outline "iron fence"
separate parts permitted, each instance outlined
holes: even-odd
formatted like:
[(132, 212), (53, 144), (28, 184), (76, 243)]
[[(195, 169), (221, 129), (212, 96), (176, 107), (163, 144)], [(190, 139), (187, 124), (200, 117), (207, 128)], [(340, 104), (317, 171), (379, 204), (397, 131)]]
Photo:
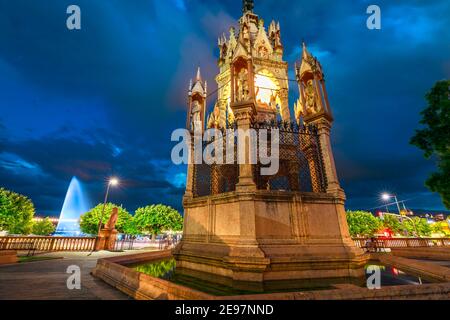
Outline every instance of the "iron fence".
[[(327, 183), (323, 162), (319, 137), (316, 126), (298, 125), (294, 122), (261, 122), (252, 124), (253, 133), (250, 137), (250, 147), (256, 158), (252, 165), (253, 178), (258, 190), (291, 191), (326, 193)], [(220, 194), (235, 191), (239, 176), (237, 127), (232, 123), (226, 130), (222, 130), (222, 139), (202, 143), (202, 152), (212, 150), (211, 156), (215, 157), (218, 149), (222, 152), (224, 164), (213, 163), (209, 164), (204, 162), (193, 165), (193, 189), (195, 197), (199, 197)], [(271, 142), (276, 129), (279, 134), (279, 157), (275, 161), (279, 160), (279, 171), (273, 175), (264, 175), (260, 173), (263, 168), (268, 168), (271, 164), (262, 164), (261, 155), (266, 155), (270, 158), (273, 154), (273, 147)], [(228, 154), (233, 151), (232, 157)], [(229, 147), (232, 141), (233, 146)]]

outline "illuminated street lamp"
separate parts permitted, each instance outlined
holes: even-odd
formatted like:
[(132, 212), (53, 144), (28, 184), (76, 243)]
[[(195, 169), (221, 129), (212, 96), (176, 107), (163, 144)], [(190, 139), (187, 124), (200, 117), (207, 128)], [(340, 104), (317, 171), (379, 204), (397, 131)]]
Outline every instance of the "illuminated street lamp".
[(382, 199), (385, 201), (389, 201), (389, 199), (394, 198), (400, 215), (401, 215), (401, 209), (396, 195), (392, 195), (385, 193), (383, 194), (382, 195)]
[(109, 183), (108, 181), (107, 188), (105, 194), (104, 202), (100, 219), (98, 227), (98, 236), (100, 233), (102, 224), (105, 210), (106, 205), (109, 193), (110, 187), (112, 186), (116, 186), (119, 184), (119, 180), (118, 179), (113, 177), (114, 178), (110, 178)]

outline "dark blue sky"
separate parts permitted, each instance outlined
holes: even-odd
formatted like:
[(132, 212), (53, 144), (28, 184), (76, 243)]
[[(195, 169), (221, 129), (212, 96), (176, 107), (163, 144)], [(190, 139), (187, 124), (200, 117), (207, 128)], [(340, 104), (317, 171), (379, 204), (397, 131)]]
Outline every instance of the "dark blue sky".
[[(163, 202), (180, 209), (185, 167), (174, 167), (170, 161), (170, 132), (185, 125), (186, 92), (189, 81), (199, 64), (213, 91), (217, 55), (217, 37), (241, 16), (241, 0), (0, 0), (0, 186), (25, 194), (32, 198), (40, 215), (58, 214), (70, 179), (74, 174), (83, 181), (93, 202), (101, 202), (106, 177), (114, 173), (124, 180), (122, 187), (111, 194), (111, 200), (133, 211), (139, 206)], [(333, 143), (339, 175), (348, 197), (347, 207), (366, 209), (380, 205), (379, 194), (383, 191), (395, 192), (413, 208), (444, 209), (439, 196), (431, 193), (422, 185), (435, 164), (423, 159), (421, 152), (408, 143), (420, 119), (419, 113), (425, 106), (424, 94), (438, 81), (450, 76), (450, 1), (328, 1), (256, 0), (255, 11), (269, 23), (273, 19), (280, 20), (286, 60), (291, 64), (299, 58), (302, 38), (307, 42), (311, 52), (321, 60), (327, 79), (327, 86), (334, 114)], [(377, 3), (382, 9), (382, 30), (373, 32), (366, 28), (366, 7)], [(71, 4), (80, 5), (82, 13), (82, 31), (69, 31), (66, 27), (66, 8)], [(298, 90), (291, 85), (291, 106)]]

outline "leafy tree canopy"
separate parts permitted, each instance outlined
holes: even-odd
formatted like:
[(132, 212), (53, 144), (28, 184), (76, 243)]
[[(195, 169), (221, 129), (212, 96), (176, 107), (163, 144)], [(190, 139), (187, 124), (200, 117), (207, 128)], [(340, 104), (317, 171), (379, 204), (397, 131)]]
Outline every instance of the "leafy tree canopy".
[(399, 217), (389, 215), (385, 215), (382, 220), (382, 223), (385, 228), (389, 228), (394, 234), (403, 234), (405, 233), (405, 229), (402, 223), (400, 222)]
[(377, 231), (381, 229), (382, 225), (381, 221), (375, 217), (369, 212), (361, 211), (347, 211), (347, 220), (349, 228), (350, 233), (352, 237), (370, 237), (374, 235)]
[(450, 115), (450, 80), (438, 81), (426, 96), (428, 106), (421, 114), (423, 119), (419, 122), (425, 127), (423, 129), (417, 130), (415, 136), (410, 140), (412, 144), (423, 150), (427, 159), (434, 157), (437, 159), (437, 171), (431, 175), (426, 182), (426, 186), (432, 191), (440, 194), (445, 206), (450, 210)]
[(33, 223), (32, 228), (32, 234), (42, 236), (47, 236), (51, 234), (55, 231), (55, 227), (48, 217), (40, 221)]
[(134, 216), (134, 221), (138, 229), (141, 233), (145, 233), (155, 235), (167, 230), (178, 231), (182, 230), (183, 224), (183, 219), (179, 212), (171, 207), (160, 204), (156, 205), (152, 205), (137, 209)]
[[(107, 203), (105, 207), (104, 214), (102, 221), (103, 225), (107, 223), (112, 213), (112, 209), (117, 206), (118, 210), (118, 218), (116, 226), (117, 231), (121, 233), (125, 233), (133, 229), (132, 225), (132, 217), (124, 207), (116, 205), (112, 203)], [(104, 204), (99, 204), (93, 208), (89, 211), (81, 216), (80, 223), (80, 228), (83, 233), (94, 235), (98, 234), (98, 226), (102, 213), (103, 208)]]
[(450, 225), (450, 221), (446, 220), (448, 221), (443, 221), (437, 222), (432, 225), (432, 231), (433, 233), (437, 233), (447, 237), (450, 236), (449, 225)]
[(428, 223), (426, 219), (421, 218), (417, 217), (413, 217), (411, 220), (407, 219), (403, 220), (403, 225), (408, 234), (408, 235), (412, 235), (424, 237), (430, 236), (432, 232), (432, 228), (430, 224)]
[(25, 196), (7, 190), (3, 188), (0, 188), (0, 230), (5, 230), (12, 234), (21, 234), (28, 235), (31, 231), (32, 225), (32, 221), (35, 211), (32, 201)]

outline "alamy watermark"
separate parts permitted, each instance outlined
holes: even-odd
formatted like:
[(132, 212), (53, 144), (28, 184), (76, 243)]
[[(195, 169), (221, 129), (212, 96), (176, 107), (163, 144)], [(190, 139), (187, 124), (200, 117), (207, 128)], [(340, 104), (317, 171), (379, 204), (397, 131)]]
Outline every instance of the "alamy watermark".
[(81, 30), (81, 10), (79, 6), (75, 5), (71, 5), (67, 7), (66, 13), (70, 15), (67, 19), (66, 21), (66, 25), (69, 30)]
[(66, 282), (67, 288), (70, 290), (81, 290), (81, 270), (79, 266), (75, 265), (72, 265), (67, 268), (66, 273), (71, 275), (68, 278)]
[[(228, 129), (223, 132), (217, 129), (209, 129), (202, 133), (202, 130), (195, 130), (193, 137), (189, 130), (185, 129), (178, 129), (173, 132), (170, 141), (179, 143), (172, 149), (171, 158), (173, 163), (177, 165), (184, 164), (206, 164), (210, 165), (215, 164), (221, 165), (226, 164), (260, 164), (262, 165), (260, 174), (266, 176), (276, 175), (279, 170), (279, 152), (280, 136), (279, 129), (260, 129), (256, 130), (251, 128), (246, 130), (240, 129)], [(201, 123), (194, 127), (201, 128)], [(203, 147), (205, 141), (207, 147)]]
[(367, 267), (366, 271), (367, 275), (371, 275), (367, 278), (366, 284), (368, 289), (371, 290), (377, 290), (381, 289), (381, 268), (375, 265), (371, 265)]
[[(67, 8), (66, 13), (69, 14), (66, 21), (66, 25), (69, 30), (81, 30), (81, 10), (79, 6), (71, 4)], [(367, 20), (366, 25), (369, 30), (381, 30), (381, 8), (377, 5), (371, 5), (367, 7), (366, 13), (370, 15)]]
[(367, 20), (366, 24), (368, 29), (371, 30), (380, 30), (381, 28), (381, 10), (379, 6), (377, 5), (370, 5), (367, 9), (366, 13), (370, 15)]

